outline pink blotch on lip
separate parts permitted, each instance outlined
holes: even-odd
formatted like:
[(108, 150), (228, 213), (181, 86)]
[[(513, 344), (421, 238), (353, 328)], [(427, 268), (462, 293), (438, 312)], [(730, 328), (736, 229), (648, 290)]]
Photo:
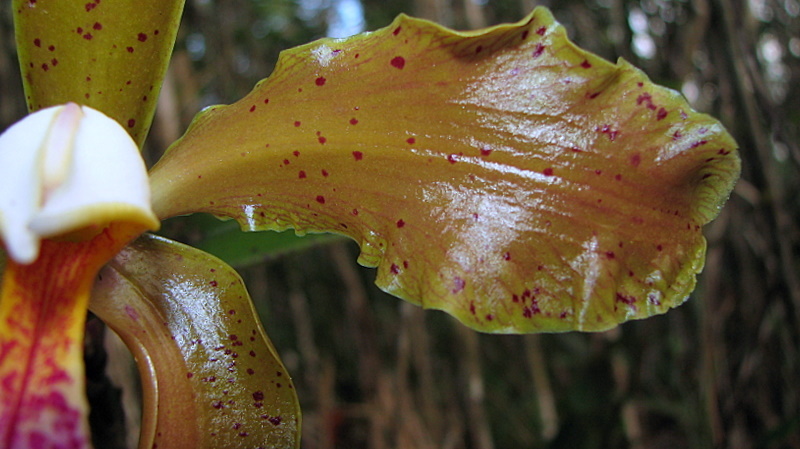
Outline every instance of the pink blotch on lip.
[(463, 278), (459, 277), (455, 277), (453, 281), (453, 286), (452, 293), (457, 293), (461, 291), (465, 288), (466, 282)]

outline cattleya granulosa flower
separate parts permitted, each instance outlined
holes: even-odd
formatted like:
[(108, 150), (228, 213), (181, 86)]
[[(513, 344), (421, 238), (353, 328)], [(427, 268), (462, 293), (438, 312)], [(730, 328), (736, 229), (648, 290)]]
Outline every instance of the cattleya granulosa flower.
[[(361, 244), (360, 263), (378, 267), (377, 283), (382, 289), (425, 307), (445, 310), (475, 329), (490, 332), (595, 331), (667, 311), (686, 300), (703, 265), (705, 244), (700, 228), (716, 216), (740, 172), (735, 143), (715, 119), (693, 111), (677, 93), (652, 84), (645, 75), (622, 60), (613, 64), (575, 47), (547, 10), (540, 7), (520, 23), (461, 33), (403, 15), (385, 29), (342, 40), (324, 39), (283, 53), (273, 74), (238, 102), (201, 111), (187, 131), (149, 172), (150, 205), (142, 178), (142, 165), (118, 138), (122, 129), (139, 145), (147, 134), (183, 1), (14, 0), (15, 26), (28, 103), (33, 113), (1, 139), (0, 158), (39, 176), (10, 175), (0, 201), (3, 239), (7, 253), (0, 302), (0, 446), (12, 448), (90, 445), (82, 390), (81, 335), (87, 306), (125, 339), (141, 366), (145, 406), (140, 447), (292, 447), (298, 445), (300, 414), (291, 381), (259, 323), (239, 277), (222, 262), (195, 249), (143, 232), (157, 227), (157, 220), (200, 211), (238, 220), (243, 229), (340, 233)], [(105, 161), (97, 178), (82, 169), (85, 155)], [(93, 125), (94, 109), (116, 121), (113, 127)], [(50, 213), (51, 204), (76, 206), (64, 213)], [(132, 196), (90, 196), (105, 189)], [(72, 180), (87, 188), (69, 190)]]

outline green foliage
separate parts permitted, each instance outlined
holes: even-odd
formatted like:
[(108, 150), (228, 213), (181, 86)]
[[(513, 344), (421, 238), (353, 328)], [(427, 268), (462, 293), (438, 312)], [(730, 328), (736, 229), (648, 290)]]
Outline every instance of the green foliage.
[(286, 254), (291, 252), (304, 250), (312, 246), (319, 245), (341, 240), (343, 238), (329, 234), (308, 234), (299, 237), (294, 231), (272, 232), (258, 232), (244, 233), (235, 221), (223, 221), (206, 214), (196, 214), (189, 217), (182, 217), (178, 220), (168, 220), (163, 224), (170, 234), (178, 231), (175, 226), (180, 226), (180, 233), (188, 236), (192, 246), (219, 258), (229, 265), (241, 268), (254, 265)]

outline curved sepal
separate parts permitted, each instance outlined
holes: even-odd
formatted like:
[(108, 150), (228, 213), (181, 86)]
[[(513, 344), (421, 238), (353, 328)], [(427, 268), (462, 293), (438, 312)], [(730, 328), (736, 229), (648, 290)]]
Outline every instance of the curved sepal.
[(90, 309), (120, 335), (137, 358), (142, 375), (145, 406), (140, 447), (207, 448), (298, 447), (300, 432), (300, 411), (294, 387), (274, 348), (261, 327), (245, 288), (236, 272), (219, 260), (200, 251), (159, 237), (144, 235), (123, 250), (101, 273), (92, 295)]
[(77, 242), (44, 240), (39, 256), (32, 264), (22, 265), (9, 258), (4, 271), (0, 296), (0, 448), (21, 449), (51, 447), (91, 448), (87, 419), (88, 411), (85, 395), (83, 356), (83, 327), (92, 284), (99, 269), (117, 251), (142, 230), (139, 225), (115, 223), (90, 240)]
[(499, 332), (522, 332), (607, 329), (622, 321), (664, 312), (686, 300), (705, 261), (701, 227), (716, 216), (738, 177), (739, 163), (735, 142), (715, 119), (692, 111), (678, 93), (652, 84), (643, 73), (621, 60), (615, 65), (573, 46), (547, 9), (538, 8), (523, 22), (462, 34), (402, 15), (388, 28), (344, 40), (323, 40), (283, 53), (274, 74), (238, 103), (205, 110), (151, 172), (154, 210), (161, 217), (199, 211), (236, 218), (245, 230), (295, 228), (299, 233), (328, 231), (348, 235), (361, 244), (360, 263), (378, 267), (377, 284), (386, 291), (426, 307), (446, 310), (475, 329)]
[(34, 111), (50, 106), (71, 102), (86, 105), (103, 112), (124, 126), (139, 145), (143, 142), (151, 123), (161, 85), (173, 47), (184, 0), (116, 0), (102, 2), (98, 0), (73, 1), (53, 0), (13, 0), (17, 46), (29, 110)]

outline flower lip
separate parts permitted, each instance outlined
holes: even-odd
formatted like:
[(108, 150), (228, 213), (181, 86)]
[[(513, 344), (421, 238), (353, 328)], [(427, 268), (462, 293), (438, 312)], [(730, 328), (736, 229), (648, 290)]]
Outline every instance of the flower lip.
[(127, 222), (142, 225), (142, 230), (159, 228), (159, 221), (151, 210), (149, 185), (145, 166), (136, 144), (121, 125), (99, 111), (72, 103), (44, 109), (29, 115), (6, 130), (0, 137), (0, 236), (10, 257), (18, 263), (30, 263), (37, 259), (40, 239), (62, 236), (86, 229), (99, 230), (114, 222)]

